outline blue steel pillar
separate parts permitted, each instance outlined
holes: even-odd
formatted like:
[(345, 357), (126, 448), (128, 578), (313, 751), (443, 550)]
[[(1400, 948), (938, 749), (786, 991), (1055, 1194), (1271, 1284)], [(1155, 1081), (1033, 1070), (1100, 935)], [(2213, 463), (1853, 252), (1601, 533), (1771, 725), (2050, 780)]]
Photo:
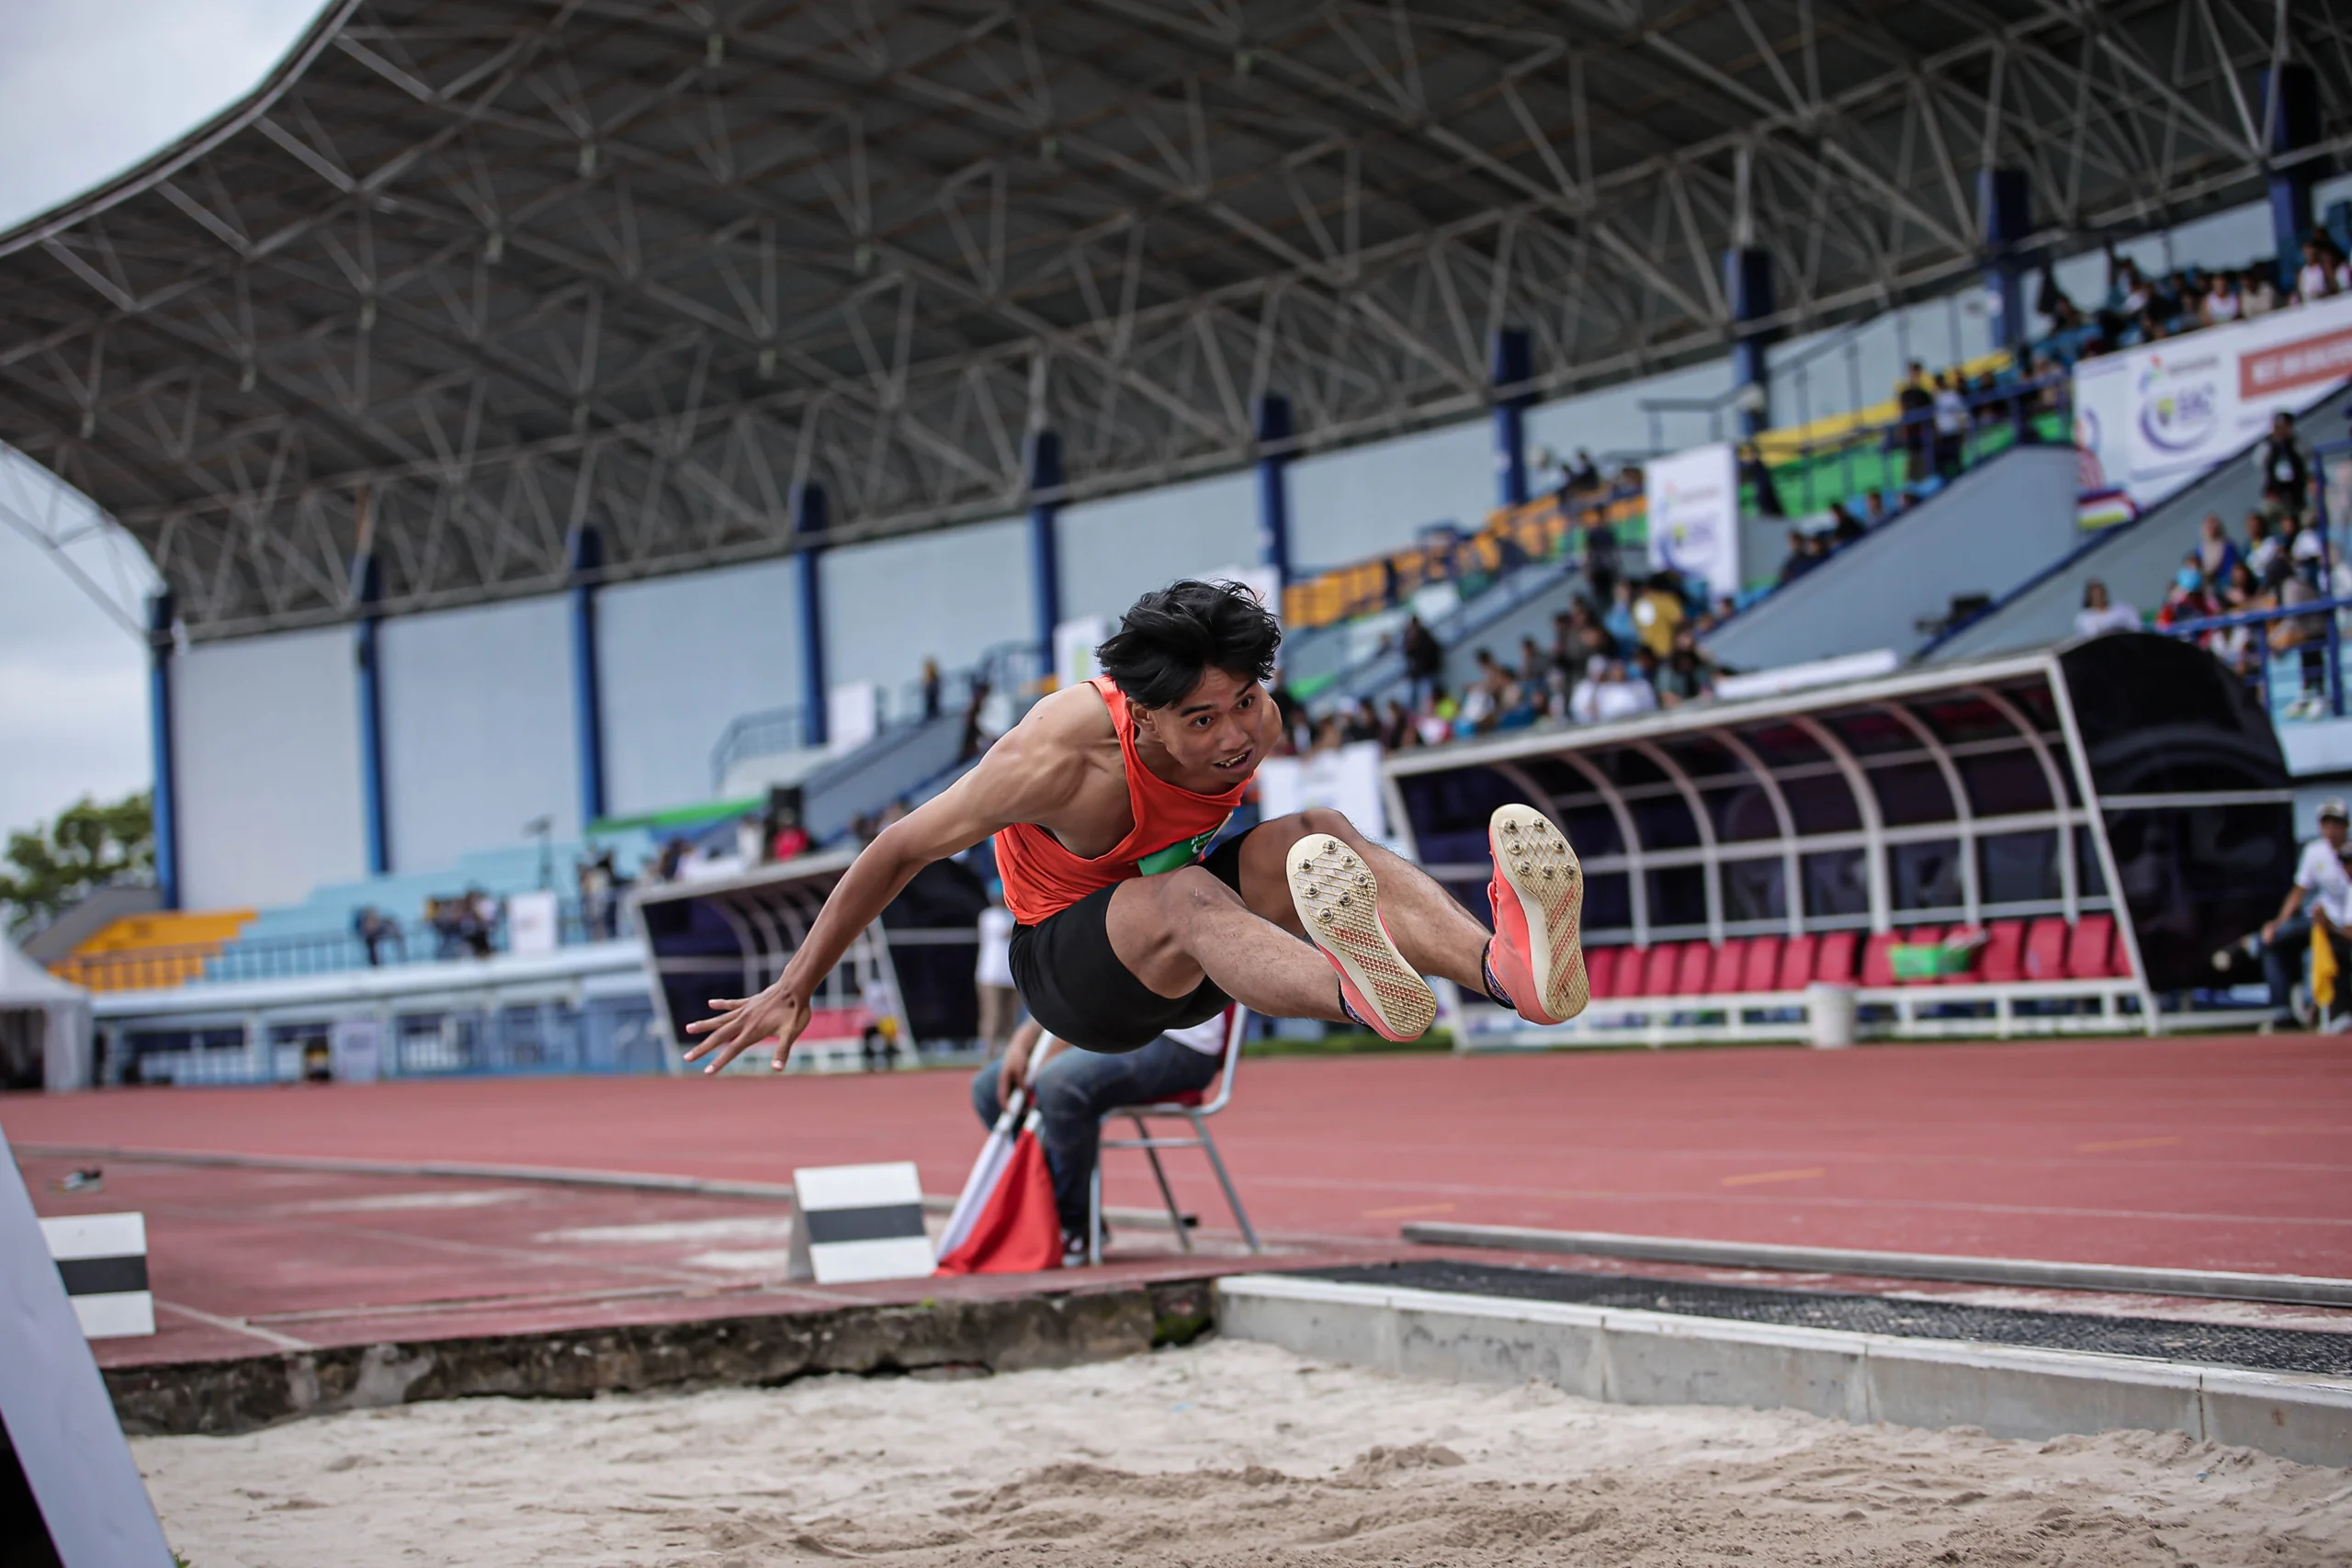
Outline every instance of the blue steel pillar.
[(356, 555), (352, 566), (352, 598), (359, 615), (355, 632), (361, 804), (367, 863), (369, 875), (381, 876), (390, 871), (382, 724), (379, 637), (381, 593), (380, 572), (372, 552)]
[(1278, 593), (1291, 582), (1293, 570), (1286, 473), (1292, 457), (1293, 420), (1291, 404), (1280, 395), (1267, 395), (1259, 400), (1255, 412), (1255, 434), (1258, 446), (1259, 541), (1261, 563), (1274, 571)]
[(150, 653), (151, 734), (153, 780), (152, 796), (153, 840), (157, 884), (163, 908), (180, 908), (173, 700), (174, 601), (168, 590), (153, 595), (148, 602), (148, 636)]
[(1029, 436), (1027, 456), (1028, 483), (1031, 493), (1030, 538), (1036, 637), (1042, 657), (1050, 661), (1054, 656), (1054, 630), (1062, 618), (1057, 527), (1064, 478), (1059, 436), (1049, 430), (1039, 430)]
[(1491, 385), (1497, 396), (1494, 412), (1495, 453), (1498, 504), (1506, 509), (1520, 506), (1529, 499), (1524, 425), (1524, 412), (1535, 400), (1525, 385), (1533, 378), (1531, 335), (1523, 329), (1503, 328), (1494, 334), (1490, 367)]
[(802, 738), (805, 746), (823, 746), (829, 739), (829, 683), (826, 662), (821, 572), (822, 544), (818, 540), (830, 526), (828, 495), (820, 485), (805, 482), (795, 489), (792, 498), (793, 532), (799, 540), (796, 559), (800, 632), (803, 716)]
[(1735, 247), (1723, 253), (1723, 275), (1732, 326), (1731, 366), (1734, 388), (1745, 395), (1738, 408), (1740, 435), (1750, 438), (1770, 423), (1768, 348), (1775, 333), (1754, 324), (1772, 316), (1776, 308), (1770, 254), (1758, 247)]
[(581, 826), (583, 830), (605, 815), (605, 756), (601, 719), (601, 678), (596, 627), (596, 601), (604, 563), (600, 530), (585, 525), (572, 529), (566, 542), (571, 585), (569, 592), (573, 680), (575, 744), (581, 784)]
[[(2264, 143), (2267, 154), (2274, 158), (2309, 147), (2320, 140), (2321, 119), (2316, 77), (2310, 67), (2291, 64), (2258, 73), (2259, 103), (2266, 118)], [(2283, 291), (2293, 288), (2301, 264), (2301, 245), (2312, 228), (2312, 193), (2320, 161), (2308, 159), (2287, 169), (2267, 172), (2267, 196), (2278, 254), (2278, 285)]]
[(1985, 285), (1994, 310), (1993, 331), (1996, 346), (2014, 351), (2022, 349), (2030, 337), (2023, 288), (2024, 243), (2031, 230), (2030, 189), (2026, 171), (2018, 168), (1983, 167), (1976, 172), (1982, 237), (1986, 261)]

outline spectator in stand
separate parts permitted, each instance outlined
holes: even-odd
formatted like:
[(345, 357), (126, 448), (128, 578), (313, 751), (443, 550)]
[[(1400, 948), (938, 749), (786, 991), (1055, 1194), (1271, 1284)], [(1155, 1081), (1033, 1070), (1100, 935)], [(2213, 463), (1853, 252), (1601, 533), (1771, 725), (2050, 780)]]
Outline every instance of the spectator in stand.
[(1636, 646), (1627, 671), (1628, 680), (1647, 689), (1655, 695), (1661, 690), (1661, 678), (1664, 660), (1645, 644)]
[(1571, 695), (1571, 716), (1579, 722), (1595, 723), (1632, 716), (1657, 707), (1656, 693), (1645, 683), (1629, 679), (1623, 660), (1611, 659), (1596, 660), (1594, 668)]
[(1767, 517), (1781, 517), (1786, 515), (1771, 470), (1762, 458), (1756, 446), (1751, 442), (1741, 444), (1738, 449), (1738, 479), (1752, 490), (1755, 514)]
[(1905, 457), (1905, 483), (1917, 485), (1927, 477), (1933, 441), (1934, 398), (1920, 361), (1910, 361), (1905, 376), (1896, 388), (1901, 446)]
[(2223, 521), (2217, 513), (2209, 513), (2202, 523), (2200, 541), (2195, 552), (2200, 573), (2209, 584), (2217, 586), (2228, 582), (2240, 560), (2236, 546), (2229, 539)]
[(1789, 551), (1775, 579), (1775, 587), (1784, 587), (1797, 580), (1818, 562), (1813, 549), (1813, 540), (1803, 529), (1792, 527), (1788, 534)]
[(1454, 699), (1441, 688), (1432, 691), (1416, 719), (1421, 743), (1428, 747), (1441, 746), (1452, 739), (1457, 708)]
[(2207, 288), (2199, 305), (2199, 320), (2206, 326), (2222, 325), (2239, 320), (2243, 312), (2243, 302), (2235, 274), (2223, 270), (2217, 270), (2210, 276)]
[(2108, 252), (2110, 283), (2106, 310), (2110, 313), (2129, 318), (2136, 316), (2146, 308), (2152, 297), (2149, 286), (2132, 258), (2118, 258), (2110, 246)]
[(2303, 582), (2316, 592), (2324, 587), (2325, 574), (2325, 540), (2324, 531), (2314, 524), (2309, 524), (2300, 517), (2290, 517), (2289, 522), (2294, 531), (2288, 546), (2293, 578)]
[(1608, 607), (1602, 618), (1602, 625), (1620, 652), (1638, 639), (1638, 632), (1634, 615), (1634, 587), (1631, 581), (1622, 579), (1616, 583)]
[(404, 942), (399, 922), (371, 906), (364, 906), (354, 916), (354, 934), (364, 947), (368, 966), (378, 966), (381, 964), (380, 946), (388, 941), (401, 949), (401, 961), (405, 962)]
[(1612, 526), (1604, 521), (1594, 521), (1583, 530), (1581, 568), (1589, 592), (1604, 603), (1612, 598), (1622, 575), (1622, 564), (1618, 542)]
[(2263, 265), (2246, 268), (2240, 291), (2242, 308), (2245, 317), (2249, 320), (2270, 313), (2280, 308), (2280, 298), (2269, 267)]
[(1865, 531), (1876, 529), (1889, 520), (1890, 514), (1883, 494), (1880, 491), (1872, 490), (1865, 494), (1865, 513), (1863, 523)]
[(1660, 704), (1666, 706), (1675, 706), (1713, 695), (1714, 671), (1712, 664), (1699, 649), (1693, 631), (1688, 626), (1678, 632), (1672, 652), (1657, 673), (1656, 688)]
[(1385, 750), (1391, 752), (1418, 748), (1421, 743), (1419, 732), (1414, 721), (1414, 716), (1400, 699), (1390, 698), (1380, 739)]
[[(2241, 676), (2252, 676), (2263, 641), (2258, 626), (2237, 625), (2209, 633), (2205, 640), (2207, 648)], [(2248, 563), (2239, 560), (2219, 593), (2220, 611), (2228, 615), (2271, 607)]]
[(2155, 623), (2159, 628), (2168, 628), (2188, 622), (2210, 618), (2218, 614), (2218, 605), (2206, 588), (2206, 580), (2199, 565), (2198, 553), (2192, 549), (2184, 558), (2156, 613)]
[(1631, 609), (1638, 642), (1661, 660), (1671, 651), (1674, 636), (1685, 619), (1685, 599), (1679, 576), (1669, 569), (1651, 575), (1641, 593), (1633, 602)]
[(2301, 247), (2302, 264), (2298, 273), (2294, 296), (2297, 303), (2307, 303), (2332, 296), (2339, 291), (2335, 269), (2324, 251), (2321, 240), (2315, 235), (2305, 240)]
[(2269, 520), (2264, 513), (2257, 509), (2249, 512), (2246, 520), (2246, 546), (2243, 559), (2257, 586), (2266, 584), (2274, 561), (2283, 558), (2280, 544), (2273, 533)]
[(1828, 531), (1833, 548), (1840, 547), (1863, 536), (1866, 532), (1865, 525), (1841, 502), (1832, 502), (1829, 511), (1831, 525)]
[(2347, 875), (2343, 858), (2350, 822), (2342, 798), (2324, 800), (2318, 810), (2318, 836), (2305, 845), (2294, 877), (2277, 915), (2260, 929), (2264, 968), (2268, 985), (2271, 1016), (2264, 1031), (2295, 1027), (2302, 1021), (2293, 1009), (2294, 995), (2316, 927), (2333, 947), (2338, 971), (2336, 1017), (2324, 1023), (2328, 1032), (2342, 1032), (2352, 1021), (2352, 947), (2344, 934), (2352, 931), (2352, 875)]
[(2292, 415), (2283, 411), (2274, 415), (2268, 434), (2256, 453), (2256, 463), (2267, 496), (2274, 491), (2282, 492), (2290, 511), (2301, 512), (2307, 495), (2311, 469), (2309, 457), (2297, 436)]
[(2142, 630), (2141, 617), (2132, 606), (2113, 601), (2105, 583), (2097, 578), (2086, 582), (2082, 608), (2075, 621), (2076, 636), (2086, 637), (2115, 632)]
[(978, 1032), (991, 1061), (1002, 1054), (1008, 1045), (1020, 1013), (1020, 998), (1009, 960), (1010, 942), (1017, 923), (1003, 904), (1001, 881), (991, 879), (988, 885), (988, 903), (977, 919), (978, 949), (974, 979), (978, 1004)]
[(1442, 647), (1429, 627), (1415, 615), (1409, 615), (1402, 634), (1401, 649), (1409, 693), (1417, 704), (1426, 694), (1434, 692), (1443, 665), (1444, 654)]
[[(2288, 718), (2317, 717), (2325, 711), (2325, 615), (2299, 615), (2267, 622), (2269, 649), (2275, 654), (2298, 653), (2301, 669), (2301, 695), (2285, 712)], [(2286, 609), (2318, 599), (2320, 592), (2300, 573), (2289, 576), (2277, 590), (2277, 607)], [(2352, 980), (2347, 980), (2347, 990), (2352, 990)]]
[(1601, 477), (1589, 449), (1578, 448), (1571, 464), (1564, 471), (1564, 484), (1571, 493), (1589, 493), (1601, 488)]
[(1933, 446), (1935, 470), (1938, 476), (1948, 482), (1962, 471), (1970, 421), (1967, 405), (1955, 373), (1948, 369), (1936, 378), (1931, 406), (1935, 430)]
[(1521, 637), (1520, 665), (1516, 675), (1522, 686), (1531, 690), (1540, 691), (1546, 687), (1550, 659), (1532, 634)]

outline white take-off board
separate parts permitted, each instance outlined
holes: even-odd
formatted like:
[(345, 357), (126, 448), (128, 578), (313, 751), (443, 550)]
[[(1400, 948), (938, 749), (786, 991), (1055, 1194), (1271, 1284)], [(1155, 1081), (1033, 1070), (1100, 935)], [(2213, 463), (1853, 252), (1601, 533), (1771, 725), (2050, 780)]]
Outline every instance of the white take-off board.
[(4, 1134), (0, 1132), (0, 1412), (16, 1455), (65, 1568), (171, 1568), (172, 1555), (118, 1422), (109, 1398)]
[(933, 1272), (936, 1260), (923, 1224), (922, 1195), (915, 1165), (911, 1161), (824, 1168), (800, 1168), (793, 1172), (797, 1204), (788, 1266), (789, 1277), (830, 1283), (926, 1277)]

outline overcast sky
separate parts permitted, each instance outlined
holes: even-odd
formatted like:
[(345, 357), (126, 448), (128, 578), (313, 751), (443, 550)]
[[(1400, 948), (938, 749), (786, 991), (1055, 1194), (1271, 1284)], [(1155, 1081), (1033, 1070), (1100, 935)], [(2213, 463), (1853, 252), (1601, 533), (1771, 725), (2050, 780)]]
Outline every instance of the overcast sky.
[[(320, 0), (0, 0), (0, 232), (137, 163), (246, 93), (288, 49), (320, 8)], [(144, 785), (150, 777), (144, 649), (38, 548), (11, 528), (0, 527), (0, 830), (31, 827), (84, 795), (111, 798)], [(0, 501), (22, 499), (0, 475)]]

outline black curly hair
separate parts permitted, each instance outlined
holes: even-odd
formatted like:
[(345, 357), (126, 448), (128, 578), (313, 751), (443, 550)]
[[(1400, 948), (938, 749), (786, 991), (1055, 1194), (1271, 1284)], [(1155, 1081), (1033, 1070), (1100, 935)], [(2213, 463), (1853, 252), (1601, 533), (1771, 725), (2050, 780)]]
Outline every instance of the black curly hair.
[(1215, 668), (1242, 680), (1271, 681), (1282, 636), (1280, 624), (1247, 586), (1233, 581), (1205, 582), (1185, 579), (1141, 596), (1122, 618), (1119, 629), (1095, 650), (1096, 660), (1130, 703), (1147, 708), (1165, 708), (1180, 701), (1196, 686), (1206, 671)]

